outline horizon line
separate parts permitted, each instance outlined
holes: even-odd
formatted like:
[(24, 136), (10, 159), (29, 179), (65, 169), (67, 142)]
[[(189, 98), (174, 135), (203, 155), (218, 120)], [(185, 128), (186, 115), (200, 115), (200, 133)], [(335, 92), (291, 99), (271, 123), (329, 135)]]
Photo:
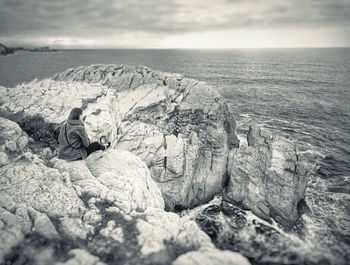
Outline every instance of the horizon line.
[[(317, 46), (311, 47), (313, 46), (287, 47), (211, 47), (213, 48), (206, 47), (200, 48), (202, 47), (64, 47), (46, 46), (52, 48), (50, 49), (67, 50), (114, 50), (118, 49), (141, 50), (222, 50), (247, 49), (245, 50), (252, 49), (318, 49), (339, 48), (350, 48), (350, 46)], [(38, 47), (46, 47), (44, 46), (33, 46), (33, 48)]]

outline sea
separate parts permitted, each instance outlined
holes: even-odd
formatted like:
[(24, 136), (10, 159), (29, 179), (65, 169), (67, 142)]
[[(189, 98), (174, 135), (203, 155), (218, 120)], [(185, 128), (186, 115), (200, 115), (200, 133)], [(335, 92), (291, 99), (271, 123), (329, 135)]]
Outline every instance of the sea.
[[(186, 77), (204, 81), (215, 87), (227, 103), (237, 122), (237, 133), (243, 138), (250, 124), (256, 123), (278, 134), (289, 138), (296, 142), (299, 150), (313, 167), (306, 193), (306, 201), (311, 211), (305, 218), (307, 232), (303, 239), (305, 255), (323, 256), (317, 263), (321, 264), (350, 264), (350, 48), (312, 48), (298, 49), (226, 49), (222, 50), (134, 49), (92, 50), (64, 50), (56, 52), (29, 52), (21, 51), (14, 55), (0, 56), (0, 86), (13, 87), (20, 83), (47, 78), (68, 68), (94, 64), (119, 64), (144, 65), (157, 70), (180, 73)], [(300, 262), (307, 264), (303, 258), (293, 262), (282, 257), (275, 262), (263, 264), (296, 264)]]

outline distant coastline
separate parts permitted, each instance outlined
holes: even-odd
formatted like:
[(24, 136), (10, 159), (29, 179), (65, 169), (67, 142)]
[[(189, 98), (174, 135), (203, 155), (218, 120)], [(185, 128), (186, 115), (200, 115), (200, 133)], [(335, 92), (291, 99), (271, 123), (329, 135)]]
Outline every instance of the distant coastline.
[(0, 55), (4, 55), (15, 54), (15, 52), (20, 51), (38, 52), (55, 52), (59, 51), (57, 49), (53, 49), (48, 46), (39, 47), (33, 48), (15, 47), (8, 47), (3, 44), (0, 43)]

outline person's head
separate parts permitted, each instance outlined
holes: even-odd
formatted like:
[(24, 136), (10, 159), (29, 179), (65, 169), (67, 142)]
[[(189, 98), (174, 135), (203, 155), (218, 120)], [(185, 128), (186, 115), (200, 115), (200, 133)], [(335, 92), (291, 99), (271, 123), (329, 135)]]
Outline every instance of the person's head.
[(81, 120), (82, 118), (83, 110), (80, 108), (73, 108), (70, 113), (68, 119), (71, 120)]

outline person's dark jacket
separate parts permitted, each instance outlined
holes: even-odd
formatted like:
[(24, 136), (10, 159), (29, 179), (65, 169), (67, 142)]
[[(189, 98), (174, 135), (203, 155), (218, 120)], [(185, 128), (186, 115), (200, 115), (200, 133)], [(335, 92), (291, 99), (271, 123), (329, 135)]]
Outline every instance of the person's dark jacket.
[(85, 130), (83, 121), (79, 120), (70, 120), (65, 123), (61, 127), (58, 139), (59, 145), (58, 158), (70, 161), (81, 159), (85, 159), (87, 156), (87, 148), (90, 143), (90, 141)]

